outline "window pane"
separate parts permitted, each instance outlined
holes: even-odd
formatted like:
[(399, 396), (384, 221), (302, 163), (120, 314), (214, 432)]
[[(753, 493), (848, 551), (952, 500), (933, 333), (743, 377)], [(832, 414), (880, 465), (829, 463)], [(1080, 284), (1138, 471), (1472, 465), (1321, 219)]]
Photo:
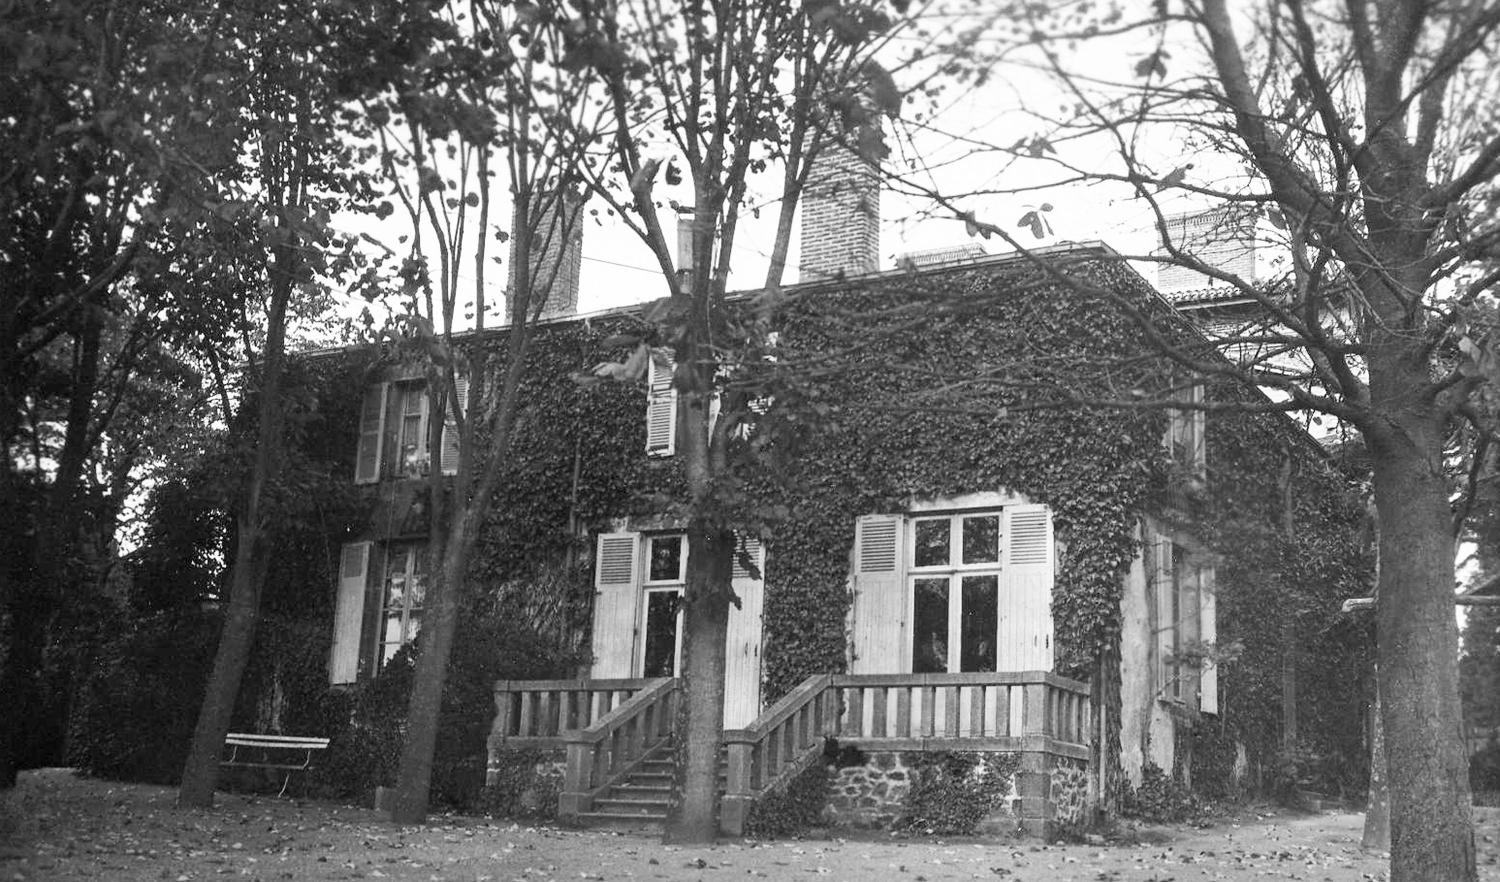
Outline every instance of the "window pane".
[(404, 604), (405, 598), (406, 577), (404, 571), (390, 575), (387, 584), (387, 592), (386, 605), (387, 609), (398, 609)]
[(915, 523), (914, 567), (934, 566), (947, 566), (950, 562), (950, 540), (951, 522), (948, 518), (919, 520)]
[(648, 576), (648, 581), (678, 581), (682, 579), (682, 558), (684, 537), (678, 536), (654, 537), (650, 540), (650, 550)]
[(997, 658), (996, 643), (998, 624), (998, 577), (993, 575), (963, 577), (962, 582), (962, 625), (960, 667), (961, 672), (995, 671)]
[(406, 642), (410, 642), (416, 639), (420, 630), (421, 620), (419, 616), (413, 615), (408, 618), (406, 633), (405, 638)]
[(407, 602), (409, 608), (416, 609), (422, 607), (425, 596), (426, 585), (425, 574), (421, 573), (414, 573), (410, 581)]
[(912, 666), (914, 673), (939, 673), (948, 671), (948, 625), (949, 581), (947, 577), (937, 578), (919, 578), (914, 581), (914, 617)]
[(999, 514), (963, 517), (962, 538), (962, 564), (997, 563), (1000, 559), (999, 539), (1000, 535)]
[(680, 596), (676, 591), (651, 591), (646, 593), (647, 601), (644, 653), (643, 677), (675, 677), (678, 616)]
[(385, 618), (384, 633), (382, 639), (382, 643), (394, 644), (396, 649), (403, 642), (402, 619), (399, 614), (389, 614)]

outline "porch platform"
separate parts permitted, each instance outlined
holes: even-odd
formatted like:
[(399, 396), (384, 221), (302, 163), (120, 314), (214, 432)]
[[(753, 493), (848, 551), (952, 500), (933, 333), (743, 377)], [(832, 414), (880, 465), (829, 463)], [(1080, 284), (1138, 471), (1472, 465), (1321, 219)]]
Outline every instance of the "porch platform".
[[(1083, 823), (1094, 800), (1092, 715), (1087, 684), (1042, 671), (944, 674), (817, 675), (809, 678), (744, 728), (724, 731), (726, 767), (720, 826), (726, 834), (741, 835), (754, 802), (784, 785), (822, 756), (826, 739), (835, 739), (841, 748), (854, 747), (885, 767), (903, 763), (915, 752), (954, 751), (1015, 755), (1010, 807), (1020, 828), (1033, 835), (1050, 836), (1060, 828)], [(559, 814), (566, 819), (583, 819), (647, 758), (670, 744), (678, 697), (675, 680), (621, 679), (613, 680), (501, 681), (494, 687), (497, 712), (489, 741), (491, 781), (503, 752), (519, 749), (556, 750), (562, 764)], [(880, 797), (899, 801), (905, 790), (884, 787)], [(899, 805), (875, 806), (877, 815), (899, 813)]]

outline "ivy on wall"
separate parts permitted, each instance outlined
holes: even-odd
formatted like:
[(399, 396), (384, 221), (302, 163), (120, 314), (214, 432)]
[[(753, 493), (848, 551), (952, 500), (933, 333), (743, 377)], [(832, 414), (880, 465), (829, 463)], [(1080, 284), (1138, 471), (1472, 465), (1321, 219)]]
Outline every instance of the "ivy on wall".
[[(1026, 273), (967, 268), (922, 277), (976, 304), (971, 313), (921, 309), (917, 280), (891, 277), (862, 292), (822, 290), (789, 301), (781, 315), (776, 367), (764, 382), (774, 401), (752, 445), (762, 467), (747, 469), (734, 489), (750, 512), (778, 514), (765, 571), (763, 699), (771, 703), (811, 674), (845, 670), (850, 553), (857, 516), (903, 510), (912, 498), (1005, 489), (1050, 506), (1061, 544), (1053, 606), (1059, 672), (1086, 679), (1106, 671), (1107, 719), (1119, 720), (1117, 667), (1099, 661), (1118, 657), (1122, 579), (1139, 550), (1135, 534), (1141, 515), (1164, 507), (1172, 478), (1161, 441), (1167, 418), (1162, 410), (1055, 405), (1058, 397), (1128, 394), (1130, 378), (1106, 376), (1093, 369), (1137, 348), (1138, 331), (1103, 298), (1050, 285)], [(473, 556), (471, 591), (544, 579), (564, 560), (587, 561), (593, 534), (615, 517), (662, 511), (681, 496), (680, 463), (644, 455), (644, 388), (619, 383), (580, 389), (568, 377), (616, 355), (603, 347), (611, 334), (642, 329), (635, 317), (540, 325), (530, 351), (513, 442), (505, 457), (501, 496)], [(1274, 722), (1281, 635), (1256, 630), (1254, 611), (1268, 585), (1309, 601), (1316, 612), (1298, 626), (1305, 660), (1331, 659), (1360, 636), (1325, 616), (1328, 599), (1354, 589), (1365, 565), (1346, 537), (1352, 521), (1340, 480), (1312, 453), (1297, 454), (1297, 529), (1290, 539), (1272, 529), (1283, 500), (1278, 481), (1285, 429), (1266, 416), (1218, 417), (1208, 420), (1214, 501), (1194, 513), (1194, 528), (1219, 553), (1221, 638), (1244, 642), (1244, 653), (1220, 678), (1229, 697), (1220, 722), (1245, 738)], [(266, 600), (277, 612), (301, 611), (329, 626), (337, 544), (362, 535), (380, 503), (377, 490), (351, 484), (359, 389), (380, 369), (368, 352), (315, 359), (301, 380), (308, 418), (298, 425), (294, 455), (321, 466), (326, 483), (303, 485), (352, 502), (310, 513), (277, 562), (289, 590)], [(1003, 406), (967, 388), (939, 393), (945, 378), (973, 375), (978, 368), (1037, 383), (1037, 399)], [(1331, 712), (1308, 710), (1308, 732), (1347, 727), (1347, 698), (1308, 691), (1309, 700), (1329, 698)], [(1125, 268), (1098, 264), (1089, 270), (1107, 284), (1140, 285)]]

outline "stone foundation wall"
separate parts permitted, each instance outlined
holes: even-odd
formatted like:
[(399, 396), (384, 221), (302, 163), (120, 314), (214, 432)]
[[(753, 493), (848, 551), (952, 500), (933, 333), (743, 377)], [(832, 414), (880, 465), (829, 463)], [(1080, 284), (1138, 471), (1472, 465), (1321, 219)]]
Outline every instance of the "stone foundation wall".
[(843, 766), (831, 771), (827, 815), (832, 822), (838, 825), (866, 828), (888, 828), (901, 817), (905, 800), (910, 790), (912, 770), (908, 764), (908, 753), (894, 751), (866, 752), (866, 762), (859, 765)]
[(1050, 798), (1054, 808), (1054, 821), (1059, 831), (1077, 831), (1086, 827), (1090, 821), (1089, 814), (1089, 785), (1088, 764), (1084, 761), (1058, 757), (1054, 757), (1051, 778)]
[[(1039, 752), (989, 754), (997, 762), (981, 762), (974, 767), (975, 785), (990, 794), (992, 809), (975, 831), (982, 835), (1013, 835), (1018, 833), (1049, 838), (1062, 832), (1082, 829), (1089, 821), (1089, 778), (1087, 762)], [(908, 817), (908, 801), (913, 785), (920, 780), (923, 753), (915, 751), (891, 751), (863, 750), (863, 762), (844, 764), (830, 770), (828, 801), (825, 817), (831, 825), (881, 829), (893, 827)], [(982, 780), (986, 775), (1004, 775), (1000, 780)]]

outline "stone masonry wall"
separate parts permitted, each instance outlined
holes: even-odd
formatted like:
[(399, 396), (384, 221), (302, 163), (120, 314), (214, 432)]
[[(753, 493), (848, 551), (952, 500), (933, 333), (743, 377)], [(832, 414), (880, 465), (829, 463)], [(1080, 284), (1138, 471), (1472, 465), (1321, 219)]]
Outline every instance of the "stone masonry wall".
[[(980, 824), (977, 832), (983, 835), (1008, 835), (1018, 833), (1049, 838), (1060, 832), (1082, 829), (1089, 821), (1089, 779), (1087, 762), (1042, 753), (1028, 752), (1019, 754), (995, 754), (996, 759), (1005, 755), (1020, 760), (1006, 765), (1016, 771), (1007, 773), (1004, 781), (986, 782), (985, 787), (994, 793), (996, 808)], [(843, 765), (831, 771), (826, 818), (831, 825), (881, 829), (893, 827), (907, 815), (907, 800), (920, 774), (921, 753), (913, 751), (872, 751), (864, 751), (862, 763)]]

